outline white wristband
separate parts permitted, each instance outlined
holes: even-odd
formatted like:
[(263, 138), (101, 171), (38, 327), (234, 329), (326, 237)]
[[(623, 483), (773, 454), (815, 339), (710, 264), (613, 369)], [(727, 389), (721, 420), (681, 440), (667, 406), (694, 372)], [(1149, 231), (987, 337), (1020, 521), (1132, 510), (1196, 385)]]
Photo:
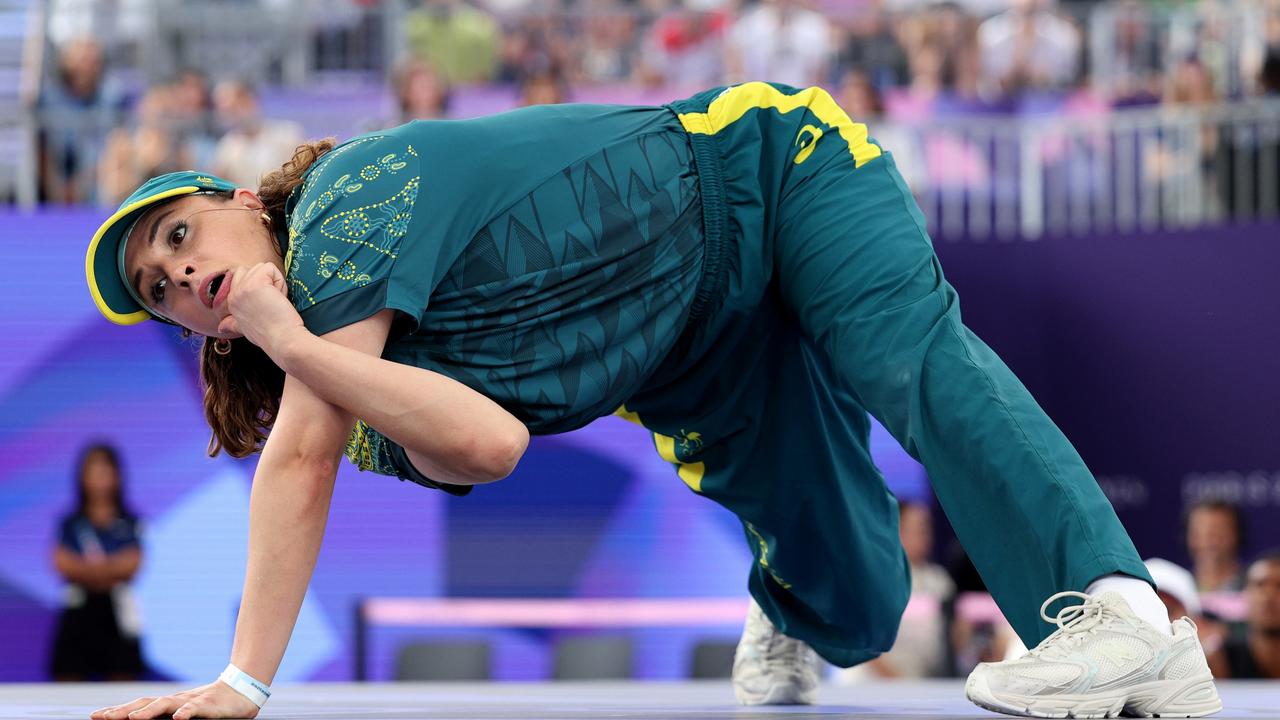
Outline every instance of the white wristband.
[(245, 673), (234, 665), (229, 663), (227, 667), (220, 676), (220, 680), (261, 708), (271, 695), (270, 686), (257, 680)]

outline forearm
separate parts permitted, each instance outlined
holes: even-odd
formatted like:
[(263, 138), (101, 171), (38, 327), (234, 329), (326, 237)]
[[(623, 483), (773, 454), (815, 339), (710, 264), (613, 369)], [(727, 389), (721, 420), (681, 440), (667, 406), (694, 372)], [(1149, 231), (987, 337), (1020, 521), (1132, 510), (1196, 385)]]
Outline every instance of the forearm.
[(140, 566), (141, 553), (137, 547), (130, 547), (108, 555), (105, 565), (112, 583), (127, 582), (133, 578)]
[(58, 555), (55, 560), (55, 566), (59, 573), (66, 581), (82, 586), (91, 591), (100, 592), (107, 590), (117, 581), (112, 570), (106, 563), (92, 563), (75, 553), (64, 549), (59, 551)]
[(269, 446), (256, 471), (251, 493), (249, 525), (249, 548), (245, 581), (232, 650), (232, 662), (254, 678), (270, 684), (279, 666), (293, 629), (322, 543), (334, 483), (335, 467), (330, 463), (289, 462), (277, 460)]
[(276, 363), (327, 401), (342, 408), (409, 450), (430, 458), (443, 475), (435, 480), (465, 484), (493, 480), (508, 474), (528, 444), (528, 433), (523, 424), (490, 399), (445, 375), (389, 361), (299, 331), (277, 351)]

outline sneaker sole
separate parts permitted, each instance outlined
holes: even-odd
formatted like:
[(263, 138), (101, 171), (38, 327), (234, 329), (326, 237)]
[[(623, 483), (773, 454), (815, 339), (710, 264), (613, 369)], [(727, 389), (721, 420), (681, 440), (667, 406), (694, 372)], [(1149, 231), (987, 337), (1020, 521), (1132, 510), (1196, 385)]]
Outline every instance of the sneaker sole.
[(966, 683), (966, 697), (976, 705), (995, 712), (1016, 716), (1046, 718), (1114, 718), (1122, 715), (1140, 717), (1205, 717), (1221, 711), (1222, 704), (1211, 675), (1175, 681), (1170, 680), (1147, 683), (1126, 689), (1120, 694), (1063, 695), (1030, 697), (1014, 695), (999, 696), (992, 692), (985, 678), (980, 673), (973, 673)]
[(794, 685), (786, 684), (776, 684), (770, 686), (766, 693), (749, 693), (735, 686), (735, 696), (740, 704), (746, 706), (773, 705), (814, 705), (816, 700), (816, 689), (805, 691)]

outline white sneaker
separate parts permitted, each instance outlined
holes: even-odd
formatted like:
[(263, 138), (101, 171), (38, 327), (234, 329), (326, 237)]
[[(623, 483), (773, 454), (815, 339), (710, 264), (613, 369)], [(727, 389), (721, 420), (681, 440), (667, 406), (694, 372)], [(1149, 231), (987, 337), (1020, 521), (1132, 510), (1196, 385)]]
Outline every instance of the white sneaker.
[(752, 600), (743, 633), (735, 653), (732, 675), (735, 696), (742, 705), (793, 705), (814, 703), (820, 678), (821, 661), (816, 652), (802, 641), (788, 637), (777, 631), (754, 600)]
[[(1060, 628), (1020, 659), (978, 665), (966, 682), (967, 699), (987, 709), (1012, 715), (1048, 718), (1094, 718), (1117, 717), (1122, 713), (1140, 717), (1204, 717), (1223, 708), (1193, 622), (1185, 617), (1172, 624), (1172, 638), (1135, 615), (1121, 596), (1111, 592), (1095, 597), (1076, 592), (1063, 592), (1050, 597), (1041, 608), (1042, 617)], [(1078, 597), (1083, 603), (1065, 608), (1052, 619), (1045, 614), (1049, 605), (1061, 597)]]

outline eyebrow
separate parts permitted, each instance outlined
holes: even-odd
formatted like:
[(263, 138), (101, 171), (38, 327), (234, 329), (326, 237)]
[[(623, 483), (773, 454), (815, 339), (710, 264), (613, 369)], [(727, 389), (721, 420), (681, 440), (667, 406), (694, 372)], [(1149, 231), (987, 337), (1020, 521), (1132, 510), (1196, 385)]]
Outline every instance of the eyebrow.
[[(163, 220), (174, 212), (174, 208), (169, 208), (157, 217), (150, 230), (148, 238), (148, 247), (153, 246), (158, 229)], [(142, 270), (138, 269), (135, 273), (134, 280), (134, 285), (139, 298), (145, 298), (144, 294), (142, 290), (141, 283)]]
[(148, 248), (153, 245), (159, 227), (162, 221), (174, 212), (174, 208), (170, 207), (167, 211), (157, 217), (151, 228), (148, 239)]

